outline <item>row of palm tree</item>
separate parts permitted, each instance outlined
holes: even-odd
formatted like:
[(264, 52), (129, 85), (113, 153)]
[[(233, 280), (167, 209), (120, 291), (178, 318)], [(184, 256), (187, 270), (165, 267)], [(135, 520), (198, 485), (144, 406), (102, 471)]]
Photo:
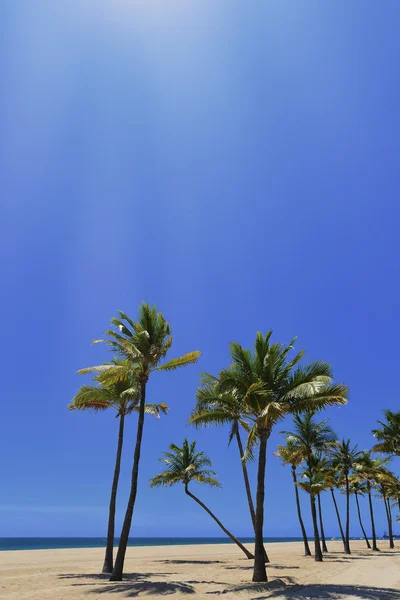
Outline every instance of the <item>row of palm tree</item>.
[[(351, 473), (355, 457), (347, 441), (339, 446), (326, 421), (316, 424), (315, 415), (326, 407), (347, 404), (347, 387), (341, 383), (334, 383), (330, 365), (320, 360), (303, 365), (304, 351), (294, 352), (295, 338), (287, 346), (271, 341), (271, 330), (266, 335), (257, 333), (253, 349), (246, 349), (234, 341), (230, 346), (230, 364), (216, 376), (204, 374), (197, 392), (196, 405), (189, 420), (195, 427), (229, 424), (229, 443), (235, 439), (238, 447), (250, 517), (255, 535), (254, 557), (197, 496), (190, 491), (189, 484), (194, 481), (215, 486), (219, 485), (208, 458), (204, 453), (196, 451), (196, 445), (185, 440), (180, 448), (173, 443), (161, 459), (166, 469), (151, 480), (152, 487), (182, 482), (186, 494), (202, 507), (249, 558), (254, 558), (253, 582), (267, 581), (266, 565), (268, 557), (263, 544), (266, 461), (267, 444), (273, 430), (288, 415), (293, 415), (295, 432), (286, 432), (286, 459), (282, 447), (278, 450), (285, 463), (291, 464), (296, 493), (296, 502), (307, 554), (311, 554), (302, 521), (298, 489), (309, 491), (314, 530), (316, 560), (322, 560), (319, 531), (325, 548), (320, 492), (330, 488), (338, 512), (334, 492), (338, 482), (344, 483), (347, 494), (346, 532), (342, 538), (349, 553), (349, 498), (356, 481)], [(157, 417), (168, 412), (167, 405), (146, 403), (147, 381), (157, 371), (171, 371), (197, 362), (201, 352), (196, 351), (168, 361), (166, 356), (172, 345), (170, 325), (155, 308), (143, 303), (136, 322), (120, 311), (119, 317), (111, 319), (112, 328), (106, 332), (106, 339), (93, 342), (106, 344), (113, 354), (111, 362), (80, 370), (80, 374), (94, 374), (94, 385), (82, 387), (68, 407), (72, 410), (104, 410), (112, 408), (120, 420), (116, 459), (110, 501), (107, 543), (103, 571), (111, 574), (111, 581), (121, 581), (136, 498), (143, 430), (146, 413)], [(138, 414), (136, 441), (133, 457), (130, 492), (115, 562), (113, 558), (116, 501), (121, 459), (125, 418), (132, 413)], [(255, 457), (258, 448), (257, 488), (254, 502), (246, 462)], [(304, 468), (298, 482), (296, 470), (301, 464)], [(385, 507), (389, 496), (389, 488), (385, 487)], [(319, 510), (320, 525), (318, 530), (316, 502)], [(312, 438), (303, 437), (302, 445), (298, 442), (304, 433)], [(364, 492), (359, 488), (356, 497)], [(368, 479), (364, 477), (368, 491)]]

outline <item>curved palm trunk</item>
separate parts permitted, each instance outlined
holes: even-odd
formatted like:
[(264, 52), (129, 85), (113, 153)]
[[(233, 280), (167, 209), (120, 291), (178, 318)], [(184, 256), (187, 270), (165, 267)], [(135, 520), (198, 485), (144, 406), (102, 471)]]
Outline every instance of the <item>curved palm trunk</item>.
[(371, 521), (372, 535), (372, 547), (373, 551), (379, 551), (379, 549), (377, 546), (376, 537), (375, 524), (374, 519), (372, 502), (371, 491), (370, 485), (369, 484), (367, 489), (368, 493), (369, 502), (370, 514)]
[(345, 550), (345, 538), (339, 512), (333, 488), (330, 489), (331, 493), (338, 521), (340, 531), (343, 544)]
[(328, 550), (326, 544), (324, 529), (323, 525), (322, 512), (322, 508), (321, 503), (320, 494), (317, 495), (318, 507), (319, 515), (320, 527), (322, 544), (322, 548), (323, 552), (328, 552)]
[(383, 492), (383, 500), (385, 505), (385, 509), (388, 523), (389, 543), (389, 546), (392, 550), (394, 547), (393, 532), (392, 528), (392, 524), (390, 508), (390, 501), (387, 500), (385, 492)]
[(263, 534), (264, 508), (265, 485), (266, 453), (267, 439), (265, 435), (261, 435), (260, 440), (258, 468), (257, 483), (256, 508), (255, 535), (255, 556), (252, 582), (264, 582), (268, 581), (264, 557)]
[(359, 504), (358, 495), (359, 494), (355, 493), (357, 508), (359, 521), (361, 529), (363, 533), (364, 538), (367, 546), (370, 550), (371, 546), (362, 523), (361, 514)]
[(314, 532), (314, 551), (315, 561), (322, 562), (323, 560), (319, 534), (317, 520), (317, 514), (315, 501), (315, 497), (310, 493), (311, 510)]
[(123, 444), (124, 423), (125, 415), (121, 413), (120, 417), (118, 441), (116, 459), (109, 508), (109, 513), (106, 550), (102, 573), (112, 573), (113, 567), (113, 550), (114, 540), (115, 522), (116, 500), (118, 484), (120, 472), (121, 457)]
[[(254, 531), (255, 533), (255, 511), (251, 491), (248, 474), (247, 467), (244, 461), (243, 462), (244, 451), (239, 430), (239, 427), (236, 423), (236, 428), (235, 433), (239, 450), (244, 480), (250, 513)], [(268, 564), (269, 559), (266, 551), (264, 546), (264, 559)]]
[(296, 467), (295, 465), (292, 465), (292, 474), (295, 490), (296, 502), (298, 517), (302, 533), (304, 545), (305, 553), (306, 556), (311, 556), (311, 552), (309, 546), (306, 532), (302, 517), (301, 511), (301, 507), (299, 497), (299, 493), (297, 484)]
[(140, 456), (144, 422), (145, 410), (146, 386), (146, 382), (143, 380), (141, 387), (141, 396), (140, 400), (137, 433), (136, 443), (135, 447), (131, 481), (131, 489), (123, 525), (120, 540), (119, 546), (114, 566), (110, 581), (121, 581), (123, 576), (123, 570), (125, 557), (130, 531), (134, 507), (136, 498)]
[(350, 497), (349, 482), (348, 475), (347, 471), (345, 475), (346, 487), (346, 524), (345, 547), (345, 553), (347, 554), (351, 554), (350, 545), (349, 526), (350, 528)]
[(203, 508), (214, 520), (229, 538), (243, 551), (248, 559), (255, 558), (244, 546), (232, 533), (227, 530), (219, 520), (203, 502), (193, 494), (189, 490), (187, 484), (185, 486), (185, 493), (189, 496)]

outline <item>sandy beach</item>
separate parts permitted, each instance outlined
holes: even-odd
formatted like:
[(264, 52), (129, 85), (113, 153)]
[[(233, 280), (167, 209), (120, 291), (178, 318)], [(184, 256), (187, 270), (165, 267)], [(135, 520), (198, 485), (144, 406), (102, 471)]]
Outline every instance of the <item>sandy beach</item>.
[(340, 542), (329, 542), (329, 553), (322, 564), (302, 555), (302, 543), (285, 543), (269, 544), (267, 549), (272, 560), (268, 570), (269, 584), (251, 584), (252, 562), (243, 557), (234, 545), (219, 545), (136, 547), (128, 548), (126, 564), (126, 580), (120, 583), (110, 583), (108, 578), (99, 574), (103, 556), (103, 549), (79, 549), (0, 552), (0, 598), (6, 600), (77, 600), (130, 598), (147, 595), (155, 598), (169, 595), (175, 598), (192, 597), (209, 599), (222, 594), (227, 598), (272, 598), (276, 600), (317, 598), (330, 599), (337, 598), (379, 600), (400, 600), (400, 550), (389, 551), (387, 542), (381, 542), (382, 552), (374, 555), (364, 548), (364, 542), (352, 542), (354, 550), (352, 556), (343, 555)]

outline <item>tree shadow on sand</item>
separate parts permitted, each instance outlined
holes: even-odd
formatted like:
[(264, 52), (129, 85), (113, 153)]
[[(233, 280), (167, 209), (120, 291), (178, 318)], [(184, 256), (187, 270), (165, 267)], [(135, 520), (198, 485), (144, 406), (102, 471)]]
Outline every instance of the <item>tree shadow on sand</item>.
[(198, 560), (192, 559), (194, 560), (186, 559), (168, 559), (164, 560), (160, 560), (156, 562), (160, 562), (164, 564), (177, 564), (175, 565), (183, 564), (181, 565), (190, 564), (197, 564), (201, 565), (216, 564), (221, 564), (225, 561), (215, 560)]
[(365, 600), (400, 600), (400, 590), (389, 588), (385, 588), (357, 585), (353, 586), (349, 585), (323, 584), (316, 584), (312, 585), (302, 586), (296, 585), (278, 589), (264, 596), (256, 596), (257, 600), (268, 599), (276, 597), (289, 600), (334, 600), (351, 598), (355, 598)]

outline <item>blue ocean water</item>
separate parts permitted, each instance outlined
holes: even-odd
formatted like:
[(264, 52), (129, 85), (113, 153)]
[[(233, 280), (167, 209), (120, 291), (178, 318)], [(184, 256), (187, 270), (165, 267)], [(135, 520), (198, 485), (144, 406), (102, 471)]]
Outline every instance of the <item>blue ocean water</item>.
[[(17, 538), (0, 538), (0, 551), (19, 550), (83, 548), (92, 548), (105, 547), (106, 542), (106, 538), (102, 537), (31, 537), (19, 537)], [(129, 546), (152, 546), (175, 545), (187, 545), (210, 544), (233, 543), (230, 539), (225, 537), (201, 538), (147, 537), (149, 538), (131, 538), (129, 541)], [(301, 541), (303, 538), (295, 537), (264, 538), (267, 543), (279, 542), (286, 542)], [(254, 543), (254, 538), (241, 538), (242, 543)], [(120, 539), (116, 538), (115, 543), (117, 545)]]

